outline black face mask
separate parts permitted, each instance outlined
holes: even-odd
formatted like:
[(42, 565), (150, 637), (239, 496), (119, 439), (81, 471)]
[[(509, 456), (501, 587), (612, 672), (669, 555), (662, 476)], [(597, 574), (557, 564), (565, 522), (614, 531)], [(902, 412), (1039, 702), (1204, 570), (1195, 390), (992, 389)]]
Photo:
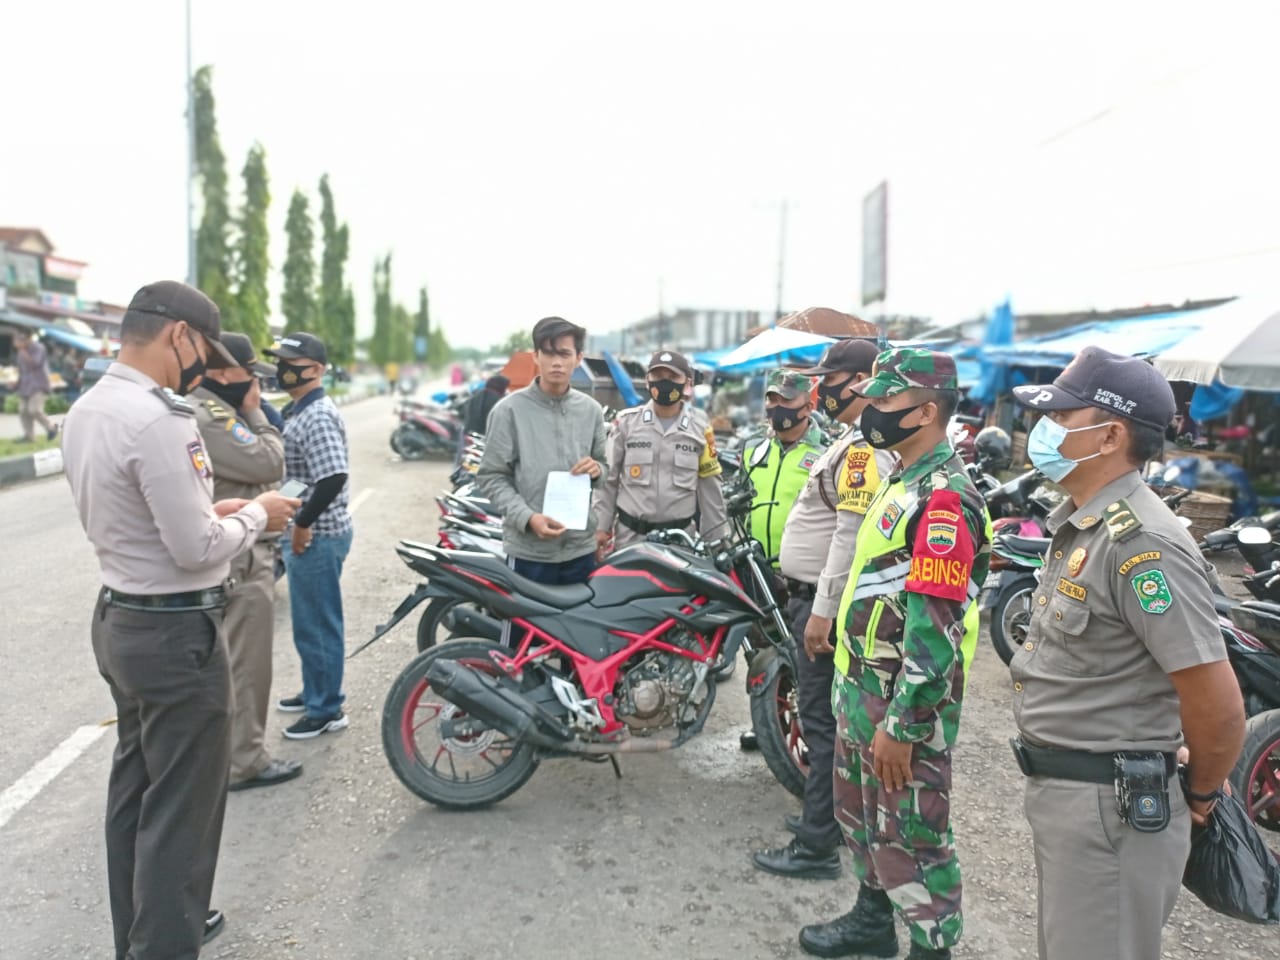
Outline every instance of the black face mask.
[(308, 369), (309, 365), (293, 364), (281, 359), (277, 364), (276, 371), (277, 380), (281, 389), (288, 391), (314, 381), (315, 377), (305, 375), (304, 371)]
[(202, 383), (204, 387), (237, 410), (241, 408), (248, 392), (252, 385), (253, 380), (235, 383), (224, 383), (209, 379)]
[(767, 414), (775, 433), (787, 432), (808, 420), (808, 412), (804, 410), (798, 410), (780, 406), (768, 408)]
[(870, 404), (861, 415), (861, 431), (870, 445), (878, 449), (887, 449), (897, 446), (920, 430), (922, 425), (911, 427), (903, 427), (901, 422), (906, 416), (920, 408), (921, 404), (903, 410), (887, 412), (879, 410)]
[(683, 398), (683, 384), (677, 382), (668, 378), (648, 381), (650, 395), (657, 404), (665, 406), (674, 405)]
[(181, 358), (176, 346), (172, 347), (180, 367), (179, 383), (174, 392), (180, 396), (187, 396), (207, 370), (206, 362), (201, 358), (193, 337), (188, 330), (187, 337), (195, 354), (195, 359), (191, 365), (183, 367)]
[(833, 386), (818, 385), (818, 394), (824, 413), (833, 418), (837, 418), (856, 400), (856, 394), (845, 397), (841, 395), (849, 385), (849, 380)]

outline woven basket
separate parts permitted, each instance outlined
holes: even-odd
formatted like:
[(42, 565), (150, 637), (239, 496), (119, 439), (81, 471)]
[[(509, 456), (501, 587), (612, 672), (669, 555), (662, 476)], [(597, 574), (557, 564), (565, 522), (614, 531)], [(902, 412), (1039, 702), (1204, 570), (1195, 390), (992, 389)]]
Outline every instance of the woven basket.
[(1176, 507), (1176, 514), (1191, 519), (1193, 523), (1188, 530), (1197, 542), (1201, 542), (1208, 533), (1226, 526), (1230, 515), (1232, 502), (1230, 498), (1200, 491), (1194, 491)]

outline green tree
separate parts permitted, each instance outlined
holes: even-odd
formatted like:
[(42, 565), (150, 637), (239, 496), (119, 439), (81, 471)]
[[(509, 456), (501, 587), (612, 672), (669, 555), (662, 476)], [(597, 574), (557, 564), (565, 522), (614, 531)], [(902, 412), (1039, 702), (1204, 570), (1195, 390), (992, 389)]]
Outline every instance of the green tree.
[(437, 326), (431, 332), (429, 340), (428, 355), (428, 364), (431, 369), (439, 370), (452, 360), (452, 351), (441, 327)]
[(326, 342), (331, 363), (348, 364), (353, 360), (355, 333), (354, 300), (349, 286), (345, 283), (344, 272), (349, 250), (349, 232), (346, 224), (339, 224), (327, 173), (320, 179), (322, 251), (317, 326), (317, 332)]
[(268, 319), (270, 311), (268, 288), (268, 278), (270, 266), (268, 216), (270, 197), (264, 150), (260, 144), (255, 144), (249, 151), (242, 174), (244, 182), (244, 201), (240, 216), (235, 263), (237, 284), (235, 320), (240, 330), (260, 349), (270, 345), (272, 339)]
[(393, 309), (390, 290), (391, 255), (389, 252), (384, 259), (375, 261), (373, 282), (374, 292), (374, 330), (370, 345), (369, 353), (370, 361), (380, 368), (392, 360), (392, 315)]
[(511, 333), (507, 340), (494, 346), (491, 351), (495, 354), (510, 354), (521, 351), (533, 350), (532, 333), (526, 330)]
[(418, 310), (414, 318), (413, 341), (415, 361), (424, 362), (428, 360), (428, 351), (430, 342), (431, 330), (427, 287), (420, 288)]
[(316, 312), (314, 230), (310, 216), (308, 198), (299, 190), (295, 190), (290, 203), (285, 226), (288, 239), (287, 255), (283, 268), (283, 289), (281, 299), (281, 310), (285, 320), (285, 332), (303, 331), (316, 332)]
[(389, 354), (392, 361), (400, 363), (407, 363), (412, 362), (414, 355), (413, 345), (414, 317), (407, 308), (400, 304), (395, 304), (392, 311), (390, 329), (390, 339)]
[(194, 77), (195, 175), (198, 179), (202, 202), (202, 215), (196, 238), (196, 285), (217, 304), (221, 311), (224, 325), (237, 330), (231, 284), (231, 252), (230, 234), (231, 220), (228, 198), (228, 182), (225, 157), (221, 147), (217, 130), (211, 67), (206, 65), (198, 70)]

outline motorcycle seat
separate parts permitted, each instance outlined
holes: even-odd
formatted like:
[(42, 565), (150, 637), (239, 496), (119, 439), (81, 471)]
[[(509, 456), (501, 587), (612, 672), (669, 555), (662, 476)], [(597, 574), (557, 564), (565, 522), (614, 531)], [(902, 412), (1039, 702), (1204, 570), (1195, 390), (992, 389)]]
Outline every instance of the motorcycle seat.
[(594, 597), (594, 591), (586, 584), (556, 585), (544, 585), (513, 572), (509, 572), (510, 580), (515, 590), (523, 596), (538, 603), (560, 610), (564, 610), (585, 604)]
[(1014, 534), (1001, 534), (998, 538), (1008, 549), (1025, 556), (1043, 556), (1047, 551), (1051, 543), (1049, 538), (1026, 537)]

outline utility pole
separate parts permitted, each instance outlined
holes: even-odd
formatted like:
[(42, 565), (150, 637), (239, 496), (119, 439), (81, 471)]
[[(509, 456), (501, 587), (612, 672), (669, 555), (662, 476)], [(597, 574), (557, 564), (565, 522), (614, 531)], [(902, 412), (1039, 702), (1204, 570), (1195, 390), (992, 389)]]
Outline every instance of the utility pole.
[(660, 277), (658, 281), (658, 306), (657, 329), (657, 349), (663, 349), (666, 345), (666, 320), (664, 310), (664, 280)]
[(193, 185), (195, 165), (195, 145), (196, 139), (194, 109), (194, 82), (192, 66), (191, 37), (191, 0), (185, 0), (186, 20), (185, 41), (186, 45), (187, 137), (186, 189), (187, 195), (187, 283), (192, 286), (196, 286), (196, 236), (194, 222), (194, 194)]
[(788, 202), (784, 197), (780, 206), (779, 239), (776, 300), (775, 323), (783, 318), (783, 297), (786, 242), (786, 233)]

